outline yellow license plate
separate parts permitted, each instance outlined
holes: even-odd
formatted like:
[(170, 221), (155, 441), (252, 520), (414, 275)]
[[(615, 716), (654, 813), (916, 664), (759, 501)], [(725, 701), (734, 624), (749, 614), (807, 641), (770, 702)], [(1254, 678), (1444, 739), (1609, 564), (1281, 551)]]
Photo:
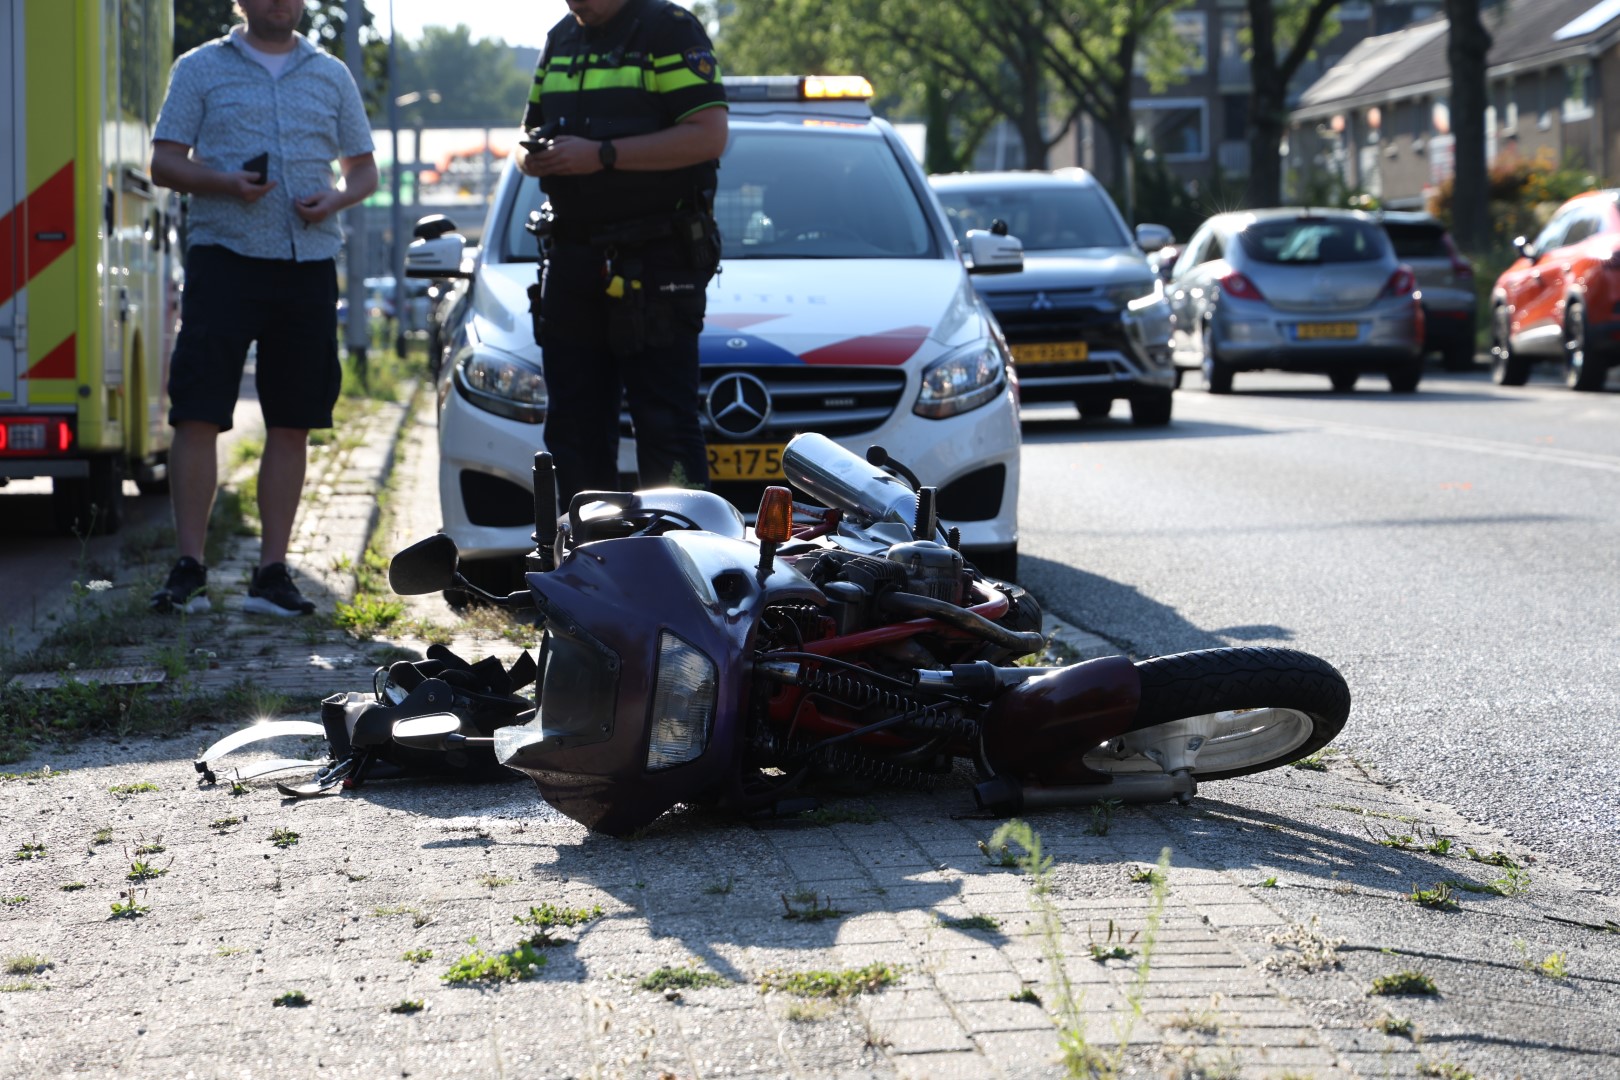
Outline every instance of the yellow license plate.
[(1352, 339), (1358, 337), (1358, 325), (1353, 322), (1336, 322), (1332, 323), (1302, 323), (1297, 326), (1297, 337), (1302, 340), (1311, 339)]
[(1088, 347), (1086, 341), (1013, 344), (1011, 348), (1015, 363), (1024, 364), (1035, 364), (1074, 361), (1082, 361), (1088, 358)]
[(710, 444), (707, 449), (710, 480), (778, 480), (783, 478), (782, 457), (784, 446), (777, 444)]

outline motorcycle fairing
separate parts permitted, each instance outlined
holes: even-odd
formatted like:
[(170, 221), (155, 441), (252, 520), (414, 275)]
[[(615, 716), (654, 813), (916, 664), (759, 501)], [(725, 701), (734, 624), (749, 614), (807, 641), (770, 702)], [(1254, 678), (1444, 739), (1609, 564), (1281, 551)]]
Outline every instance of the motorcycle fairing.
[[(532, 777), (543, 799), (571, 818), (595, 830), (622, 835), (643, 827), (676, 803), (695, 800), (723, 788), (736, 772), (749, 687), (749, 653), (760, 613), (768, 601), (825, 602), (820, 590), (787, 564), (776, 561), (764, 576), (757, 571), (758, 547), (739, 539), (691, 529), (658, 536), (637, 536), (580, 545), (549, 573), (527, 576), (549, 626), (590, 626), (605, 647), (620, 659), (610, 731), (595, 741), (565, 745), (552, 732), (579, 732), (580, 717), (558, 715), (551, 671), (537, 689), (537, 717), (522, 729), (504, 732), (501, 762)], [(660, 635), (667, 629), (706, 656), (720, 674), (706, 749), (692, 761), (648, 771), (647, 761)]]

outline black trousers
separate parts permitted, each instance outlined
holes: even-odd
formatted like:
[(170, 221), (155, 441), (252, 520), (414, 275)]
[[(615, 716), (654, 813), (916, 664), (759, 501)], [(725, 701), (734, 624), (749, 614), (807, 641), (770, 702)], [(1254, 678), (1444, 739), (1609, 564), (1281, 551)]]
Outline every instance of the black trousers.
[[(615, 253), (586, 245), (558, 242), (549, 250), (542, 275), (540, 340), (549, 400), (543, 439), (554, 460), (560, 507), (565, 507), (580, 490), (619, 490), (617, 462), (621, 401), (627, 403), (636, 441), (640, 488), (676, 483), (692, 487), (707, 487), (707, 453), (700, 417), (698, 337), (702, 329), (707, 278), (690, 270), (687, 255), (668, 242)], [(623, 298), (612, 298), (607, 289), (613, 276), (624, 278)]]

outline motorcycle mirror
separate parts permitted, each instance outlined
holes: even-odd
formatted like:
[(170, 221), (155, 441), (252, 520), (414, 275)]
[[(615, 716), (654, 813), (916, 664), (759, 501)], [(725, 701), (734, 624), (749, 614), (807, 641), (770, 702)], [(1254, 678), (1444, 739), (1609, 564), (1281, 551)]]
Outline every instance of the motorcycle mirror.
[(401, 720), (394, 724), (392, 731), (393, 740), (403, 745), (423, 749), (440, 750), (448, 737), (457, 733), (461, 725), (459, 718), (452, 713), (435, 713)]
[(428, 537), (396, 553), (389, 565), (389, 583), (394, 592), (400, 595), (418, 595), (444, 591), (456, 586), (458, 550), (454, 540), (446, 534), (439, 533)]

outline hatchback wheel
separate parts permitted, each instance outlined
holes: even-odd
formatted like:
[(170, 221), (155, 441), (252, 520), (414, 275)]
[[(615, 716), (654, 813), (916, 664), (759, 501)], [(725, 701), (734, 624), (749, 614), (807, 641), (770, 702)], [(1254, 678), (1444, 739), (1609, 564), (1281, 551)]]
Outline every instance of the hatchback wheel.
[(1212, 327), (1206, 323), (1203, 330), (1202, 343), (1202, 373), (1208, 392), (1212, 394), (1221, 394), (1230, 393), (1232, 389), (1233, 375), (1232, 369), (1220, 361), (1214, 342)]
[(1387, 375), (1391, 392), (1398, 393), (1412, 393), (1417, 390), (1422, 376), (1421, 360), (1408, 366), (1391, 370)]
[(1577, 302), (1570, 302), (1566, 308), (1564, 326), (1564, 343), (1567, 367), (1566, 372), (1566, 383), (1571, 389), (1588, 392), (1602, 390), (1607, 372), (1607, 365), (1591, 351), (1588, 344), (1584, 306)]
[(1528, 380), (1531, 365), (1528, 360), (1514, 351), (1511, 344), (1510, 319), (1505, 305), (1498, 305), (1493, 309), (1492, 322), (1492, 379), (1495, 384), (1507, 386), (1523, 386)]

